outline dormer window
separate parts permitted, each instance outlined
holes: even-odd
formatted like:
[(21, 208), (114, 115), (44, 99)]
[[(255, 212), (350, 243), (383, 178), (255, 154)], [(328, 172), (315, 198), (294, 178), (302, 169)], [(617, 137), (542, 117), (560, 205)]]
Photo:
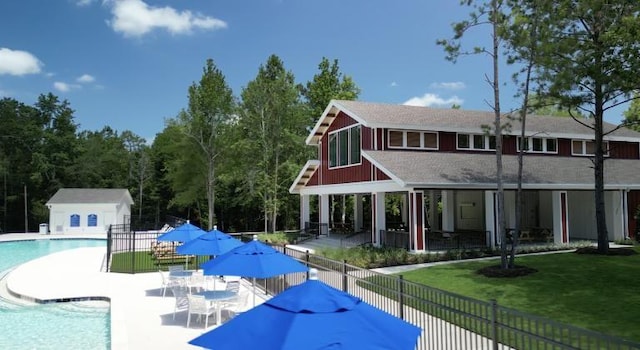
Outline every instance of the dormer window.
[(496, 144), (496, 140), (495, 136), (484, 135), (480, 134), (467, 134), (457, 133), (457, 149), (462, 150), (481, 150), (490, 151), (495, 150)]
[(419, 149), (425, 149), (438, 150), (438, 136), (437, 132), (406, 131), (400, 130), (388, 130), (388, 139), (387, 143), (389, 148)]
[(359, 124), (358, 126), (345, 128), (331, 133), (328, 135), (329, 141), (328, 149), (329, 155), (329, 168), (353, 165), (361, 163), (361, 129)]

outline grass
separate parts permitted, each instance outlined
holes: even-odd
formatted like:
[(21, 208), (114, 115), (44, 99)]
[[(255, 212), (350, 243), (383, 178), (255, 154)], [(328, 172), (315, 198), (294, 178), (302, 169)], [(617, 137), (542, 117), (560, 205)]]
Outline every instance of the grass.
[[(111, 272), (122, 273), (136, 273), (151, 272), (161, 270), (166, 270), (168, 265), (179, 265), (185, 263), (185, 258), (181, 257), (174, 260), (168, 260), (158, 263), (152, 256), (149, 251), (141, 251), (137, 252), (123, 252), (113, 254), (111, 264)], [(192, 255), (189, 262), (189, 268), (195, 268), (194, 264), (196, 261)], [(201, 263), (209, 259), (206, 257), (197, 257), (198, 261)]]
[[(465, 262), (430, 267), (403, 273), (403, 277), (407, 280), (478, 299), (487, 301), (494, 299), (501, 305), (561, 322), (619, 337), (640, 342), (640, 329), (637, 325), (640, 308), (640, 255), (626, 256), (612, 256), (582, 255), (570, 253), (559, 253), (534, 256), (525, 256), (517, 257), (516, 264), (534, 268), (539, 272), (527, 276), (514, 278), (488, 278), (476, 273), (477, 269), (498, 263), (498, 260)], [(634, 247), (636, 251), (640, 252), (640, 247)]]

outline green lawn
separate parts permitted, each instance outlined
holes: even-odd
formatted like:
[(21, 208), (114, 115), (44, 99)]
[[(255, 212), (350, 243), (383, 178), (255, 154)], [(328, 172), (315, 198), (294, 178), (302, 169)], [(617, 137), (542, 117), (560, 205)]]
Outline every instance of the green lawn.
[[(407, 272), (402, 274), (405, 279), (477, 299), (485, 300), (496, 299), (498, 304), (577, 326), (640, 342), (640, 254), (631, 256), (610, 256), (582, 255), (571, 253), (557, 253), (541, 255), (517, 257), (516, 264), (536, 268), (538, 272), (528, 276), (513, 278), (489, 278), (475, 273), (480, 267), (498, 264), (499, 260), (457, 263), (435, 266)], [(636, 251), (640, 252), (640, 247), (635, 247)]]

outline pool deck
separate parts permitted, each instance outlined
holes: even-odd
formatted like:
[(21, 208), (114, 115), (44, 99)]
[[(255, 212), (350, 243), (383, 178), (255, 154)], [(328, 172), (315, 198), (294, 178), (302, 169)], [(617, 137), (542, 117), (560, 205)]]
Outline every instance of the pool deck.
[[(111, 349), (118, 350), (151, 348), (162, 349), (201, 349), (188, 344), (188, 341), (215, 327), (215, 316), (210, 320), (209, 327), (205, 331), (203, 322), (191, 322), (191, 328), (186, 327), (187, 311), (179, 311), (173, 320), (174, 299), (170, 291), (163, 299), (160, 287), (162, 279), (157, 272), (136, 274), (106, 273), (104, 269), (105, 249), (101, 247), (78, 248), (51, 254), (28, 262), (19, 266), (7, 274), (0, 285), (0, 296), (18, 302), (41, 302), (54, 300), (92, 297), (110, 300), (111, 314)], [(106, 235), (50, 235), (28, 234), (2, 234), (0, 241), (39, 239), (74, 238), (106, 238)], [(264, 301), (264, 296), (258, 293), (257, 303)], [(243, 284), (242, 288), (250, 288), (248, 284)]]

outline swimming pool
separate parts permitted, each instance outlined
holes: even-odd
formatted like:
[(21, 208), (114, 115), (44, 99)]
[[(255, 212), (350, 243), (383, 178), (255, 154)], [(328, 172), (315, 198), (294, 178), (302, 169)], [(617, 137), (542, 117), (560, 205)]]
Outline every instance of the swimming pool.
[[(19, 305), (0, 299), (0, 349), (6, 350), (29, 349), (110, 349), (110, 327), (109, 306), (108, 302), (100, 301), (42, 304), (25, 306)], [(59, 251), (82, 247), (106, 246), (106, 240), (86, 239), (47, 239), (41, 240), (0, 242), (0, 279), (6, 271), (30, 260)]]

